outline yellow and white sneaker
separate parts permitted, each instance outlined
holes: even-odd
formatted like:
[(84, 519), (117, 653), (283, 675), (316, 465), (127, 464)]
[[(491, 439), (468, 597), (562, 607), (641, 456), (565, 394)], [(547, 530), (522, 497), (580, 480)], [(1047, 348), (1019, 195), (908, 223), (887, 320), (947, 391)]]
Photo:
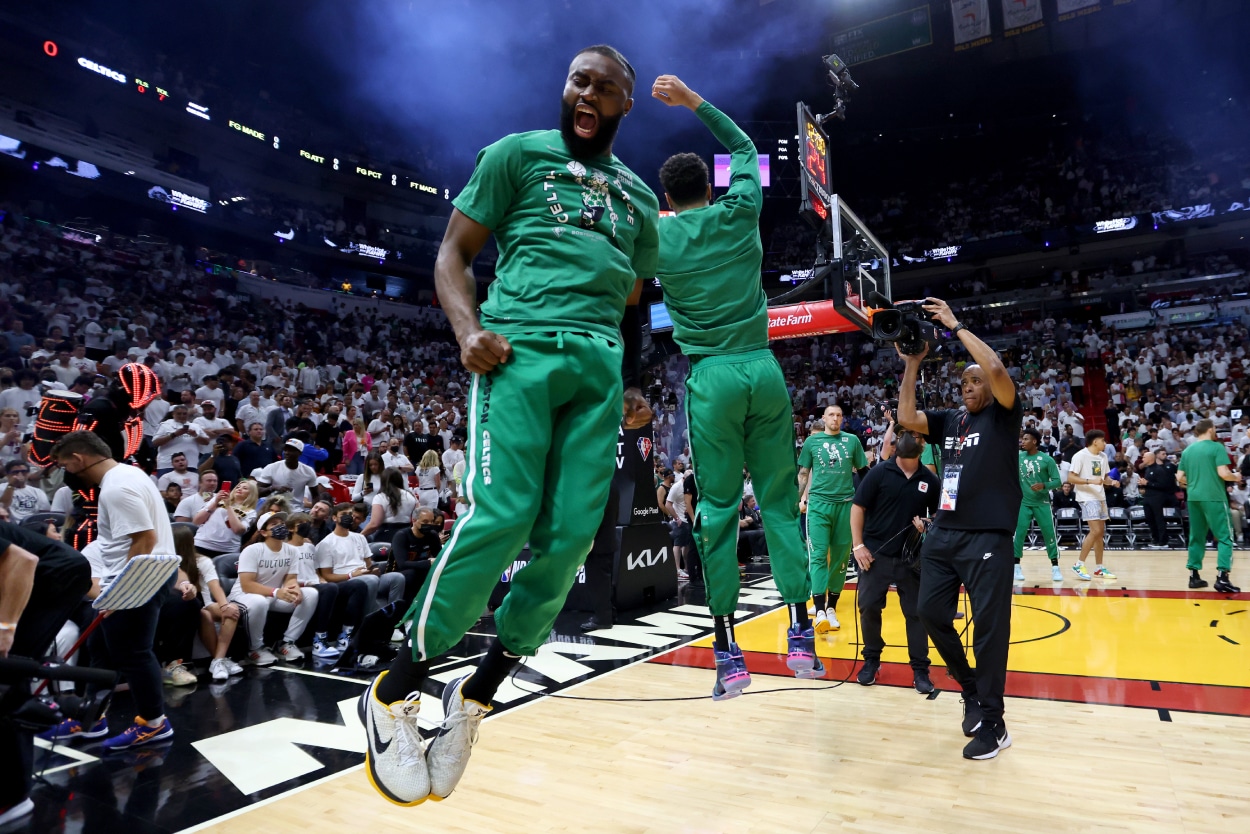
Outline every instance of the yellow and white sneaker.
[(389, 801), (402, 806), (415, 806), (429, 799), (431, 784), (425, 757), (425, 745), (419, 731), (417, 720), (420, 709), (420, 692), (411, 692), (404, 700), (387, 705), (379, 701), (375, 694), (379, 683), (388, 672), (382, 672), (359, 698), (358, 713), (367, 734), (366, 769), (370, 783)]
[(470, 675), (466, 675), (447, 684), (441, 697), (446, 718), (439, 732), (430, 743), (426, 758), (428, 766), (430, 785), (430, 799), (439, 801), (453, 792), (464, 773), (473, 747), (478, 738), (478, 728), (482, 720), (491, 709), (487, 706), (463, 697), (462, 688)]

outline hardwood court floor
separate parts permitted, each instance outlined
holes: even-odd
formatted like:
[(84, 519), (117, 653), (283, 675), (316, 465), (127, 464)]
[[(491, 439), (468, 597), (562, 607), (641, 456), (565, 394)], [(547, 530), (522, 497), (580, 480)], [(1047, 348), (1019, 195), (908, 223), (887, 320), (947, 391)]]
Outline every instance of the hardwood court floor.
[[(1229, 694), (1233, 706), (1223, 714), (1081, 702), (1081, 691), (1008, 697), (1007, 718), (1014, 745), (989, 762), (963, 760), (959, 699), (948, 691), (928, 700), (904, 685), (864, 687), (767, 675), (756, 669), (749, 695), (728, 701), (598, 702), (545, 698), (486, 721), (470, 767), (457, 792), (444, 802), (399, 809), (379, 798), (358, 767), (208, 828), (218, 832), (419, 830), (445, 832), (732, 832), (916, 831), (1073, 832), (1093, 831), (1224, 832), (1243, 830), (1250, 815), (1250, 701), (1242, 684), (1190, 683)], [(1132, 596), (1134, 591), (1174, 592), (1188, 606), (1229, 605), (1227, 613), (1246, 616), (1248, 594), (1232, 598), (1184, 591), (1183, 554), (1107, 554), (1119, 577), (1114, 583), (1080, 583), (1086, 590), (1053, 595), (1042, 555), (1026, 554), (1026, 584), (1073, 608), (1064, 615), (1074, 623), (1115, 590), (1152, 606), (1166, 597)], [(564, 693), (586, 698), (657, 699), (707, 695), (712, 672), (683, 665), (675, 656), (706, 651), (695, 646), (591, 680)], [(1091, 633), (1068, 653), (1115, 656), (1119, 643), (1157, 615), (1148, 607), (1121, 619), (1127, 634)], [(1182, 650), (1196, 628), (1141, 637), (1169, 644), (1159, 667), (1184, 661), (1208, 681), (1227, 671), (1213, 668), (1209, 677)], [(830, 660), (831, 674), (850, 669), (849, 662)], [(1080, 679), (1090, 670), (1078, 665), (1063, 674)], [(1250, 667), (1244, 643), (1240, 645), (1241, 672)], [(768, 630), (779, 611), (756, 621)], [(1100, 680), (1121, 680), (1103, 670)]]

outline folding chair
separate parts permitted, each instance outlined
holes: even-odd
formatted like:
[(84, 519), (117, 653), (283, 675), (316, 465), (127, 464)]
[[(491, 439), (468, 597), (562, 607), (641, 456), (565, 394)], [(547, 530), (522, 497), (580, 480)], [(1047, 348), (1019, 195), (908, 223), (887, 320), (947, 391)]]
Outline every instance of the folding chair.
[(1164, 507), (1162, 511), (1165, 524), (1165, 536), (1168, 544), (1172, 545), (1174, 538), (1180, 548), (1187, 547), (1185, 520), (1179, 508), (1171, 507)]
[(1133, 544), (1133, 537), (1127, 508), (1121, 507), (1112, 507), (1108, 509), (1109, 515), (1106, 525), (1104, 536), (1104, 544), (1108, 547), (1113, 547), (1118, 543), (1122, 543), (1123, 547), (1132, 548)]
[(1056, 544), (1062, 547), (1065, 536), (1071, 536), (1075, 547), (1080, 547), (1086, 531), (1080, 517), (1079, 509), (1071, 507), (1066, 507), (1055, 510)]
[(1146, 514), (1145, 507), (1141, 505), (1133, 505), (1128, 508), (1130, 523), (1130, 532), (1134, 547), (1138, 538), (1141, 537), (1147, 542), (1152, 541), (1153, 533), (1149, 525)]

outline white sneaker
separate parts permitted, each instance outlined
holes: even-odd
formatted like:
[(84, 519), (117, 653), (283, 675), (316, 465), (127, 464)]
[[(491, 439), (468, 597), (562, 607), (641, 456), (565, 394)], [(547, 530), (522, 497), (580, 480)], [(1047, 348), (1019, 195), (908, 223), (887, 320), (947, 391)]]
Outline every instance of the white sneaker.
[(1062, 570), (1058, 565), (1052, 565), (1052, 582), (1062, 582), (1064, 578)]
[(285, 641), (277, 647), (277, 655), (283, 660), (289, 662), (295, 662), (301, 660), (306, 656), (293, 642)]
[(164, 667), (162, 671), (162, 678), (164, 683), (173, 686), (188, 686), (196, 684), (197, 680), (195, 676), (188, 671), (182, 663), (178, 662), (171, 662)]
[(1021, 565), (1016, 564), (1014, 568), (1014, 573), (1013, 582), (1023, 582), (1025, 578)]
[(222, 659), (230, 676), (234, 676), (243, 674), (244, 668), (230, 658), (228, 657)]
[(828, 619), (830, 629), (835, 631), (840, 630), (840, 623), (837, 617), (834, 609), (826, 609), (825, 613)]
[(394, 629), (391, 637), (390, 642), (395, 643), (402, 643), (406, 636), (401, 629)]
[(478, 739), (478, 727), (490, 708), (472, 700), (463, 698), (462, 689), (469, 676), (466, 675), (446, 685), (442, 697), (443, 706), (446, 717), (441, 730), (430, 743), (426, 756), (429, 769), (431, 797), (437, 801), (449, 795), (460, 781), (468, 762), (472, 747)]
[(225, 681), (229, 679), (230, 675), (229, 671), (225, 663), (224, 659), (213, 659), (210, 663), (209, 669), (213, 680), (219, 682)]
[(250, 652), (247, 659), (253, 666), (264, 667), (272, 665), (277, 661), (277, 657), (264, 646)]
[(368, 778), (377, 791), (394, 804), (409, 807), (423, 803), (430, 795), (430, 776), (426, 762), (424, 741), (419, 731), (420, 691), (410, 693), (405, 700), (386, 705), (379, 701), (375, 695), (378, 684), (388, 672), (384, 672), (375, 679), (358, 701), (358, 714), (366, 732), (367, 740), (366, 762)]
[(32, 814), (35, 806), (31, 798), (27, 797), (11, 807), (0, 815), (0, 826), (4, 826), (11, 822), (21, 819), (26, 816)]
[(818, 610), (813, 620), (813, 626), (815, 633), (820, 634), (828, 633), (832, 629), (826, 610)]

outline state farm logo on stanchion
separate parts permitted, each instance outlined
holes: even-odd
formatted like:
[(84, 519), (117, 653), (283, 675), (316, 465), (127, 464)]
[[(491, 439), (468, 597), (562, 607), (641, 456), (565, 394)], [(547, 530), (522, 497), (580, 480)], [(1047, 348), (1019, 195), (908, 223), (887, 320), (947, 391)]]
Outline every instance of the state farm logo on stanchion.
[(768, 336), (770, 340), (803, 337), (828, 333), (851, 332), (860, 329), (854, 324), (835, 310), (833, 300), (817, 301), (769, 308)]

